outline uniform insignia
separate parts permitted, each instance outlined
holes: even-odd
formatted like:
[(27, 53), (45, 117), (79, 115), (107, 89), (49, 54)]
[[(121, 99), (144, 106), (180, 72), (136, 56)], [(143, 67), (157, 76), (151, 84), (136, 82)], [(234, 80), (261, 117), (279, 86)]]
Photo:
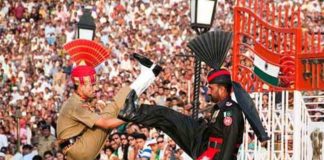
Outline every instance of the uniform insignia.
[(233, 104), (230, 102), (226, 102), (226, 106), (231, 106)]
[(230, 126), (231, 125), (233, 120), (232, 117), (228, 116), (229, 117), (224, 117), (223, 122), (225, 126)]
[(232, 116), (232, 112), (231, 111), (227, 111), (223, 113), (224, 115), (224, 117)]

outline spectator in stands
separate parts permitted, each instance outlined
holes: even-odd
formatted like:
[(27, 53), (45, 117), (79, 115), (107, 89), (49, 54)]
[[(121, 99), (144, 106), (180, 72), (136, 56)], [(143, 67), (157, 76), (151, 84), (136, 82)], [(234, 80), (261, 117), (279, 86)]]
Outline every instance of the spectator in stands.
[(152, 150), (151, 149), (147, 144), (147, 136), (146, 138), (145, 134), (139, 133), (135, 135), (134, 136), (136, 141), (136, 145), (138, 152), (136, 156), (136, 159), (150, 159)]
[(269, 102), (268, 104), (269, 101), (269, 97), (268, 94), (263, 94), (262, 97), (262, 110), (266, 110), (268, 107)]
[(151, 155), (149, 159), (149, 160), (153, 160), (160, 159), (159, 156), (159, 152), (157, 143), (156, 139), (152, 139), (147, 141), (147, 145), (151, 148)]
[(40, 155), (36, 155), (31, 159), (34, 160), (43, 160), (43, 159)]
[(44, 152), (44, 154), (43, 158), (46, 160), (54, 160), (54, 157), (51, 151), (47, 150), (49, 151)]
[(127, 156), (128, 160), (135, 160), (136, 158), (137, 152), (138, 152), (136, 144), (136, 138), (135, 140), (136, 133), (132, 134), (129, 134), (127, 138), (128, 140), (129, 145), (128, 150)]
[(22, 149), (23, 149), (22, 151), (23, 159), (26, 160), (32, 160), (33, 157), (37, 155), (34, 151), (33, 153), (33, 146), (26, 144), (28, 145), (24, 145)]
[(124, 133), (123, 132), (120, 136), (121, 141), (121, 145), (120, 147), (123, 153), (122, 152), (122, 156), (118, 156), (122, 158), (119, 159), (127, 159), (128, 155), (129, 144), (128, 141), (127, 135)]
[(126, 132), (130, 135), (135, 133), (139, 133), (140, 131), (140, 129), (138, 125), (134, 123), (129, 123), (126, 128)]
[(321, 122), (320, 121), (324, 122), (324, 115), (323, 117), (324, 113), (320, 111), (316, 111), (314, 115), (313, 116), (313, 121), (317, 122)]
[[(4, 133), (4, 128), (1, 123), (0, 128), (0, 147), (1, 151), (3, 147), (4, 148), (8, 147), (8, 139), (6, 135)], [(7, 152), (2, 152), (5, 153)]]
[(176, 159), (176, 152), (177, 148), (176, 144), (173, 140), (169, 138), (167, 142), (168, 142), (163, 156), (165, 160), (172, 159)]
[(119, 133), (115, 132), (117, 133), (114, 133), (110, 136), (112, 136), (112, 140), (113, 140), (115, 146), (114, 149), (115, 150), (114, 152), (115, 156), (116, 154), (117, 156), (120, 160), (123, 156), (123, 152), (121, 144), (122, 146), (122, 143), (121, 138)]
[[(114, 149), (113, 148), (109, 146), (109, 148), (108, 146), (105, 150), (105, 153), (107, 157), (107, 160), (118, 160), (118, 158), (114, 153), (113, 155)], [(103, 156), (102, 158), (104, 158)]]
[(164, 135), (160, 135), (155, 139), (157, 139), (158, 153), (158, 157), (161, 159), (165, 158), (164, 157), (164, 153), (166, 148), (166, 144), (164, 139)]
[(55, 149), (55, 144), (54, 144), (56, 139), (55, 137), (51, 135), (50, 130), (50, 126), (48, 125), (46, 125), (41, 127), (42, 134), (39, 138), (38, 143), (38, 154), (45, 157), (45, 153), (46, 151), (50, 151), (54, 149)]
[(150, 132), (149, 134), (150, 129), (146, 127), (142, 126), (140, 126), (140, 133), (144, 134), (147, 138), (148, 139), (150, 139)]
[(62, 151), (57, 151), (55, 156), (57, 159), (58, 160), (65, 160), (65, 157)]

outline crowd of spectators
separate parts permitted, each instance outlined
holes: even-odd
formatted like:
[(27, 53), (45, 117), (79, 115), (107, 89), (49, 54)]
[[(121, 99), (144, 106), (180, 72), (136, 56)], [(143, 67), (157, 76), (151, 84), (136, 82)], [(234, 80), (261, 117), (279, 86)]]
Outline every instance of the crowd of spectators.
[[(189, 24), (189, 0), (183, 0), (87, 0), (62, 0), (58, 1), (50, 0), (20, 0), (16, 1), (8, 0), (0, 0), (0, 125), (0, 159), (28, 159), (65, 159), (55, 143), (55, 135), (56, 121), (60, 107), (73, 91), (72, 83), (68, 75), (71, 64), (69, 57), (61, 47), (75, 38), (76, 25), (85, 5), (93, 5), (92, 14), (96, 23), (96, 31), (95, 40), (113, 52), (109, 59), (96, 68), (99, 79), (99, 90), (97, 94), (97, 99), (106, 101), (110, 100), (123, 85), (129, 85), (139, 72), (138, 64), (130, 55), (135, 52), (143, 54), (160, 63), (164, 68), (163, 73), (159, 76), (154, 85), (150, 87), (140, 99), (141, 103), (159, 104), (172, 108), (184, 114), (191, 115), (192, 88), (194, 59), (183, 55), (191, 54), (186, 44), (195, 34)], [(169, 138), (159, 131), (134, 124), (129, 124), (113, 131), (100, 155), (100, 159), (104, 160), (121, 159), (126, 156), (133, 160), (139, 152), (142, 156), (148, 156), (152, 159), (188, 159), (181, 149)], [(319, 29), (324, 33), (323, 22), (324, 3), (316, 0), (295, 0), (290, 3), (300, 3), (306, 16), (304, 23), (311, 29)], [(232, 30), (233, 22), (233, 1), (219, 0), (214, 26), (227, 31)], [(206, 84), (207, 69), (203, 65), (202, 76), (202, 84)], [(201, 94), (201, 108), (208, 106)], [(225, 66), (231, 68), (230, 55), (226, 60)], [(280, 4), (287, 3), (282, 0), (273, 0)], [(19, 142), (22, 148), (17, 148)]]

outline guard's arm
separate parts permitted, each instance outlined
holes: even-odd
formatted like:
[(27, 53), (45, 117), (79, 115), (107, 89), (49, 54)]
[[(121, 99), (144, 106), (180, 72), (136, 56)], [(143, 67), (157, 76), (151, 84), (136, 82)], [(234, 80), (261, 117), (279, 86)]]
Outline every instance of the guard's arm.
[(101, 128), (108, 129), (112, 129), (117, 127), (125, 123), (125, 122), (119, 119), (115, 118), (107, 118), (101, 117), (96, 121), (95, 122), (95, 126), (97, 126)]
[(76, 107), (76, 108), (71, 116), (75, 118), (79, 121), (83, 123), (89, 127), (92, 128), (93, 126), (97, 126), (104, 129), (112, 129), (117, 127), (125, 123), (125, 122), (116, 118), (116, 115), (115, 117), (110, 115), (111, 114), (107, 113), (103, 115), (98, 115), (97, 113), (93, 112), (92, 112), (84, 106), (82, 107)]

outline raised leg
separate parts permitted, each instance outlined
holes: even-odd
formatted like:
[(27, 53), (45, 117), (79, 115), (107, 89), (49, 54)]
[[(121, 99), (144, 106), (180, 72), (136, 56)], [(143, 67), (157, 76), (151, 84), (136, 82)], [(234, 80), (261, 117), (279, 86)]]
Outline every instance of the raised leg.
[(190, 156), (194, 158), (198, 157), (207, 146), (209, 135), (206, 123), (202, 122), (201, 123), (188, 116), (184, 115), (169, 108), (162, 106), (155, 106), (147, 105), (143, 104), (137, 111), (135, 116), (134, 116), (129, 120), (133, 122), (142, 124), (149, 127), (153, 127), (161, 130), (167, 134)]

